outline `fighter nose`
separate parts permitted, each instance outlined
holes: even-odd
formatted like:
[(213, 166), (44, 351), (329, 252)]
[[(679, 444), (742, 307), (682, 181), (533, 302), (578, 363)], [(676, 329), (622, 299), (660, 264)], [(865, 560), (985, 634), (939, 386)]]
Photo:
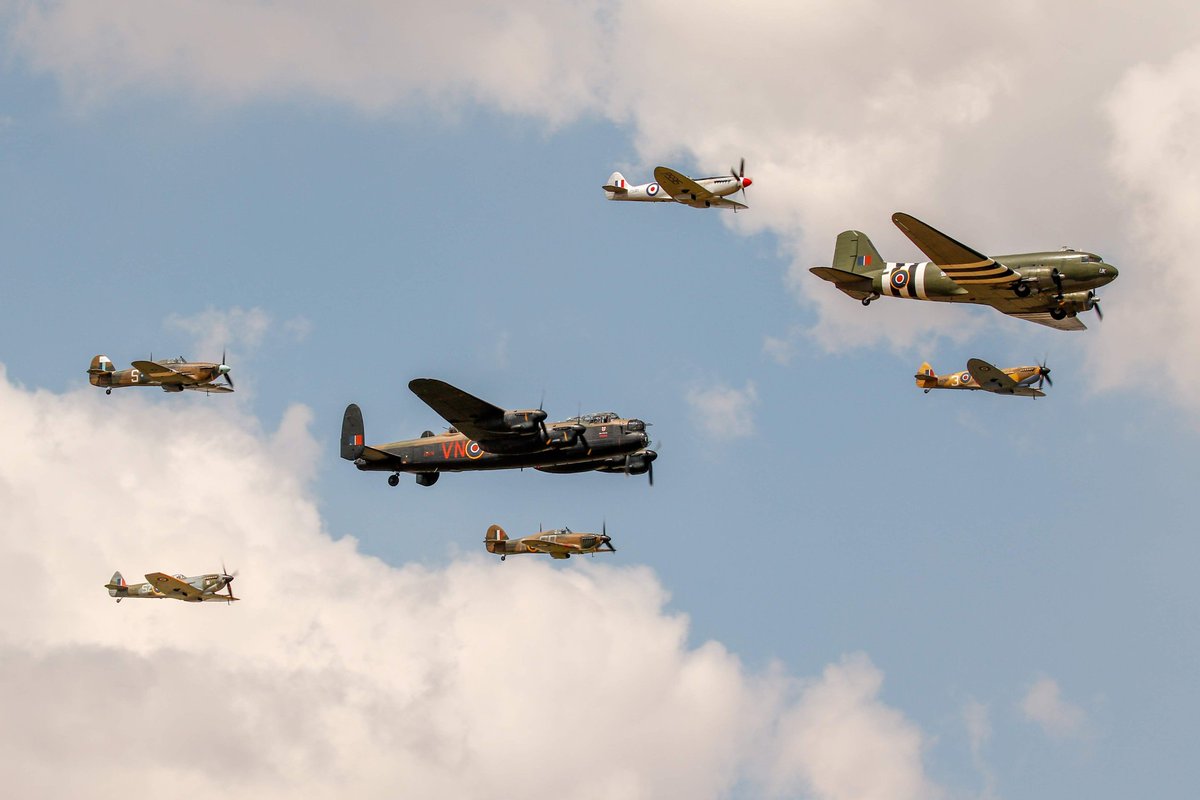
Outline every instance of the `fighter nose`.
[(753, 182), (751, 178), (742, 177), (742, 187), (749, 187)]

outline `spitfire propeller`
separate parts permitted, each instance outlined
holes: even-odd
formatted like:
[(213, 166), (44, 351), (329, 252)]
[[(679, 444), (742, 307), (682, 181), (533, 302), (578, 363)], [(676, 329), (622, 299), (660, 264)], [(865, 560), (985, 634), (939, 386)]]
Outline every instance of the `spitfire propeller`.
[(741, 158), (738, 170), (731, 167), (731, 176), (738, 180), (744, 201), (746, 198), (746, 188), (754, 182), (750, 179), (745, 178), (745, 159)]
[(229, 600), (226, 602), (231, 602), (236, 599), (233, 595), (231, 585), (238, 573), (236, 569), (232, 574), (228, 572), (222, 558), (221, 567), (222, 571), (221, 578), (228, 593)]
[(1042, 389), (1043, 382), (1051, 387), (1053, 386), (1053, 381), (1049, 377), (1051, 370), (1048, 368), (1046, 359), (1044, 359), (1039, 365), (1039, 376), (1037, 386), (1039, 390)]

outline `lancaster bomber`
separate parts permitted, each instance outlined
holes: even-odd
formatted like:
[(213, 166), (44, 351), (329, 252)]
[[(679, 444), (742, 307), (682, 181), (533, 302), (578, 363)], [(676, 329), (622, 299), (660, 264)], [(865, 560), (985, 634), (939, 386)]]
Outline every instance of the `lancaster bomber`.
[(909, 215), (898, 212), (892, 215), (893, 222), (932, 261), (916, 263), (884, 262), (866, 235), (853, 229), (838, 235), (832, 267), (813, 267), (810, 271), (866, 305), (882, 296), (988, 305), (1005, 314), (1062, 330), (1086, 330), (1077, 314), (1093, 309), (1102, 316), (1095, 290), (1117, 278), (1118, 270), (1096, 254), (1069, 249), (988, 257)]
[(344, 412), (340, 448), (341, 457), (354, 463), (359, 470), (389, 472), (388, 485), (397, 486), (400, 473), (413, 473), (419, 486), (432, 486), (442, 473), (531, 467), (547, 473), (573, 473), (589, 471), (638, 475), (645, 473), (653, 485), (653, 463), (658, 453), (648, 448), (647, 423), (610, 412), (588, 414), (558, 422), (546, 423), (547, 415), (543, 409), (505, 410), (438, 379), (418, 378), (409, 382), (409, 388), (452, 426), (442, 435), (426, 430), (420, 438), (375, 445), (365, 445), (363, 416), (357, 404), (350, 404)]
[[(88, 370), (89, 381), (92, 385), (106, 388), (106, 394), (111, 394), (113, 388), (136, 386), (157, 386), (168, 392), (180, 392), (185, 389), (213, 393), (229, 393), (235, 391), (224, 352), (220, 363), (204, 362), (190, 362), (182, 357), (171, 359), (134, 361), (128, 370), (116, 370), (112, 361), (105, 355), (94, 356)], [(225, 383), (216, 383), (221, 376), (225, 379)]]

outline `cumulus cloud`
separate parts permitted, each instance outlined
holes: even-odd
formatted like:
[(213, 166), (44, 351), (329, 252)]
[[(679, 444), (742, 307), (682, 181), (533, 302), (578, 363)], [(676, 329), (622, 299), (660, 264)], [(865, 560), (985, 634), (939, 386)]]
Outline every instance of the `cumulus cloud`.
[(215, 360), (220, 352), (226, 351), (231, 344), (250, 350), (257, 348), (272, 325), (271, 316), (261, 308), (244, 309), (240, 307), (218, 309), (210, 308), (192, 315), (170, 314), (165, 321), (166, 326), (192, 335), (198, 358)]
[(1042, 677), (1032, 684), (1020, 702), (1019, 707), (1026, 719), (1039, 725), (1046, 734), (1055, 738), (1065, 738), (1081, 735), (1085, 726), (1087, 717), (1083, 709), (1070, 703), (1062, 698), (1060, 689), (1056, 681), (1048, 677)]
[[(862, 655), (846, 657), (810, 680), (789, 675), (778, 665), (756, 674), (719, 642), (689, 643), (687, 616), (667, 609), (667, 593), (648, 568), (573, 562), (562, 567), (533, 559), (501, 564), (480, 552), (439, 567), (391, 566), (359, 552), (351, 535), (335, 539), (322, 523), (308, 483), (321, 446), (310, 436), (308, 408), (295, 406), (275, 432), (236, 410), (138, 396), (116, 407), (82, 390), (62, 395), (14, 387), (0, 369), (0, 501), (5, 509), (0, 558), (21, 581), (0, 634), (0, 703), (19, 724), (0, 729), (0, 747), (19, 768), (7, 774), (9, 791), (24, 796), (117, 794), (135, 786), (187, 786), (192, 793), (237, 798), (380, 796), (578, 798), (718, 797), (746, 785), (773, 797), (801, 791), (820, 800), (902, 800), (929, 796), (920, 729), (878, 698), (883, 674)], [(111, 602), (101, 587), (115, 568), (130, 578), (151, 571), (215, 572), (221, 558), (238, 570), (238, 604), (187, 605), (168, 600)], [(566, 625), (546, 608), (574, 609), (587, 623)]]
[(720, 382), (694, 386), (688, 390), (685, 399), (691, 411), (694, 424), (709, 436), (725, 440), (751, 434), (755, 430), (753, 410), (758, 401), (757, 390), (753, 382), (747, 381), (743, 389), (736, 389)]

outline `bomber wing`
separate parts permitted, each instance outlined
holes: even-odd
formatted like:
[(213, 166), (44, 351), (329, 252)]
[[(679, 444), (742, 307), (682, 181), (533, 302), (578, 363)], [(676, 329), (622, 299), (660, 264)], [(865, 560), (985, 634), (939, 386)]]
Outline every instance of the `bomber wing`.
[(980, 388), (993, 393), (1040, 397), (1045, 393), (1031, 387), (1020, 385), (1004, 372), (993, 365), (981, 359), (972, 358), (968, 360), (967, 369)]
[(1021, 278), (1020, 273), (963, 244), (910, 215), (900, 212), (892, 214), (893, 223), (953, 281), (969, 291), (990, 291), (1008, 287)]
[(1069, 315), (1060, 320), (1055, 318), (1048, 312), (1003, 312), (1011, 316), (1060, 330), (1073, 331), (1087, 330), (1086, 325), (1076, 316)]
[(193, 600), (202, 597), (203, 593), (191, 585), (173, 576), (159, 572), (145, 575), (147, 582), (156, 590), (170, 597), (181, 597), (186, 600)]
[(152, 361), (139, 360), (132, 362), (132, 366), (148, 378), (164, 384), (183, 384), (195, 382), (195, 378), (166, 366)]
[(417, 378), (409, 382), (409, 388), (422, 400), (459, 431), (477, 442), (486, 449), (486, 442), (504, 439), (511, 441), (539, 436), (535, 433), (518, 433), (508, 430), (504, 423), (504, 410), (440, 380), (427, 378)]
[(681, 202), (700, 201), (708, 201), (712, 203), (716, 196), (691, 179), (665, 167), (659, 166), (654, 169), (654, 176), (657, 183), (674, 199)]

